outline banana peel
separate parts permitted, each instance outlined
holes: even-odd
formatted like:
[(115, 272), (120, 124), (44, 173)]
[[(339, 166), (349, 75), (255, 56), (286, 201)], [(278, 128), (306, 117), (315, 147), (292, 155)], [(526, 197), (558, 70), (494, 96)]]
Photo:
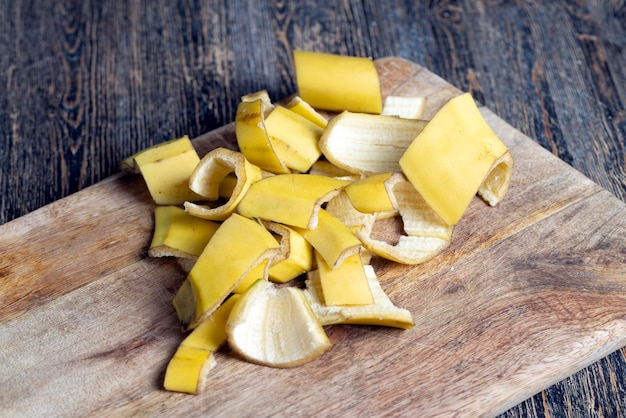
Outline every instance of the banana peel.
[(213, 353), (219, 349), (227, 341), (226, 330), (226, 324), (232, 308), (241, 295), (231, 295), (220, 307), (189, 334), (179, 345), (174, 355), (170, 360), (166, 369), (164, 380), (164, 389), (171, 391), (193, 394), (199, 393), (205, 384), (207, 374), (216, 364)]
[(366, 305), (329, 306), (324, 301), (323, 288), (319, 270), (314, 270), (308, 274), (304, 293), (313, 311), (323, 326), (341, 324), (370, 325), (393, 327), (404, 329), (409, 329), (413, 327), (414, 323), (411, 313), (407, 310), (394, 305), (382, 288), (376, 275), (375, 271), (371, 265), (363, 265), (372, 297), (373, 303)]
[(244, 197), (240, 200), (236, 213), (246, 217), (272, 221), (290, 226), (308, 229), (316, 229), (318, 216), (321, 205), (338, 193), (349, 181), (337, 179), (331, 177), (302, 174), (283, 174), (263, 178), (251, 185)]
[(205, 219), (223, 221), (235, 212), (238, 204), (252, 184), (262, 178), (263, 174), (261, 169), (248, 161), (242, 153), (223, 148), (216, 148), (204, 156), (194, 170), (189, 180), (189, 188), (207, 200), (217, 201), (220, 197), (220, 189), (223, 195), (224, 190), (221, 186), (222, 182), (232, 180), (229, 174), (234, 173), (236, 182), (229, 191), (230, 195), (225, 203), (216, 207), (212, 207), (197, 203), (186, 201), (184, 205), (186, 211), (195, 216)]
[(450, 100), (439, 110), (406, 150), (399, 160), (399, 164), (403, 172), (427, 203), (448, 225), (455, 225), (460, 219), (479, 189), (492, 205), (497, 204), (506, 193), (510, 182), (513, 161), (510, 156), (508, 148), (495, 134), (482, 116), (470, 93), (464, 93)]
[[(206, 246), (172, 300), (183, 330), (193, 329), (206, 318), (211, 315), (245, 277), (258, 265), (277, 256), (280, 252), (279, 244), (272, 234), (264, 227), (255, 221), (233, 213), (229, 218), (222, 223)], [(268, 277), (265, 270), (264, 277)]]
[(328, 125), (320, 139), (319, 146), (326, 159), (338, 167), (352, 173), (366, 175), (400, 171), (399, 160), (410, 145), (427, 124), (426, 121), (410, 119), (405, 119), (393, 116), (376, 115), (344, 111), (329, 121)]
[(189, 188), (189, 179), (200, 159), (187, 135), (145, 149), (124, 160), (121, 167), (140, 172), (154, 201), (158, 205), (178, 205), (188, 200), (196, 200), (201, 198)]
[(312, 310), (302, 290), (294, 287), (277, 287), (268, 281), (260, 279), (246, 291), (232, 309), (226, 327), (226, 332), (229, 345), (233, 351), (248, 361), (271, 367), (285, 368), (298, 366), (314, 360), (330, 349), (332, 345), (317, 317)]

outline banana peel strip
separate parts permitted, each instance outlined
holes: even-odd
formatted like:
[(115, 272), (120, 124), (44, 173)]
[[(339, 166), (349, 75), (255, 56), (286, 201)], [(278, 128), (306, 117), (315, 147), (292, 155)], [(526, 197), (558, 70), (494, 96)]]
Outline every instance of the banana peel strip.
[(410, 312), (403, 308), (396, 307), (384, 291), (381, 286), (372, 265), (363, 265), (373, 299), (373, 303), (369, 305), (351, 306), (328, 306), (324, 303), (319, 271), (315, 270), (307, 275), (305, 294), (313, 310), (323, 325), (348, 324), (389, 326), (408, 330), (414, 326), (413, 318)]
[(409, 146), (426, 125), (427, 121), (400, 118), (393, 116), (376, 115), (344, 111), (329, 121), (328, 125), (320, 139), (319, 146), (326, 159), (338, 167), (352, 173), (361, 174), (368, 174), (394, 172), (400, 171), (399, 160)]
[(180, 343), (174, 355), (169, 361), (164, 378), (164, 386), (165, 390), (194, 394), (199, 393), (205, 385), (207, 374), (216, 364), (213, 353), (219, 349), (227, 341), (226, 330), (226, 324), (232, 308), (241, 295), (232, 295), (209, 317), (201, 323)]
[(254, 94), (248, 97), (244, 96), (237, 109), (235, 120), (235, 129), (238, 146), (240, 151), (251, 163), (256, 165), (263, 170), (276, 174), (289, 173), (291, 172), (279, 158), (269, 137), (265, 125), (265, 117), (273, 108), (265, 91)]
[(219, 226), (218, 222), (204, 219), (191, 215), (178, 206), (171, 206), (157, 206), (154, 213), (155, 223), (153, 237), (148, 252), (149, 257), (174, 257), (195, 260), (201, 253)]
[(244, 196), (250, 185), (261, 179), (263, 175), (261, 169), (248, 161), (242, 153), (222, 148), (216, 148), (204, 156), (195, 169), (189, 180), (191, 190), (209, 200), (218, 200), (220, 196), (220, 184), (227, 178), (229, 174), (234, 173), (237, 179), (230, 196), (224, 204), (213, 208), (208, 206), (188, 201), (184, 203), (185, 210), (195, 216), (205, 219), (222, 221), (228, 218), (236, 209), (239, 202)]
[(354, 254), (346, 258), (340, 265), (333, 269), (331, 269), (319, 252), (315, 250), (315, 255), (317, 270), (320, 281), (321, 295), (326, 306), (335, 306), (340, 305), (345, 306), (366, 305), (370, 305), (374, 302), (373, 298), (360, 254)]
[(261, 220), (261, 223), (270, 231), (280, 236), (281, 254), (280, 260), (277, 258), (270, 268), (268, 273), (268, 277), (270, 281), (278, 283), (285, 283), (311, 270), (314, 262), (312, 246), (302, 235), (295, 230), (284, 225), (274, 222)]
[(277, 156), (285, 166), (294, 172), (304, 173), (308, 171), (314, 162), (318, 160), (321, 155), (319, 147), (319, 139), (322, 135), (323, 129), (303, 116), (285, 107), (278, 105), (265, 117), (265, 128), (274, 150)]
[(429, 206), (415, 189), (409, 181), (395, 181), (390, 190), (397, 203), (397, 208), (403, 224), (404, 233), (384, 239), (378, 239), (373, 236), (374, 225), (367, 225), (357, 230), (356, 235), (361, 241), (364, 247), (371, 252), (384, 258), (405, 264), (414, 265), (429, 260), (448, 246), (452, 235), (453, 228), (441, 219)]
[(252, 184), (245, 195), (239, 203), (237, 210), (239, 214), (249, 218), (254, 218), (272, 221), (294, 227), (309, 229), (316, 229), (318, 221), (318, 213), (322, 205), (338, 193), (349, 181), (341, 180), (330, 177), (302, 174), (283, 174), (264, 178)]
[(266, 280), (260, 279), (247, 290), (233, 307), (226, 326), (226, 332), (229, 345), (235, 352), (248, 361), (266, 366), (284, 368), (297, 366), (313, 360), (329, 350), (332, 345), (316, 315), (311, 308), (303, 290), (293, 287), (277, 287)]
[(309, 229), (292, 227), (304, 237), (321, 256), (330, 267), (334, 269), (341, 265), (348, 257), (360, 254), (361, 242), (346, 225), (323, 209), (319, 209), (317, 215), (318, 223), (314, 229)]
[(181, 204), (187, 200), (194, 200), (200, 197), (189, 188), (189, 179), (200, 160), (198, 155), (187, 135), (179, 138), (155, 145), (145, 149), (124, 160), (122, 164), (122, 169), (140, 172), (154, 201), (158, 205), (176, 205)]
[[(201, 254), (173, 299), (173, 303), (183, 330), (192, 329), (213, 313), (251, 270), (280, 254), (280, 244), (268, 230), (256, 221), (244, 217), (237, 214), (233, 214), (222, 223)], [(263, 273), (266, 278), (270, 263), (266, 263)]]
[(450, 225), (455, 225), (460, 219), (474, 197), (478, 192), (490, 202), (497, 203), (507, 191), (512, 173), (512, 161), (508, 148), (497, 136), (484, 119), (470, 93), (464, 93), (450, 100), (439, 110), (398, 160), (403, 173), (440, 217)]

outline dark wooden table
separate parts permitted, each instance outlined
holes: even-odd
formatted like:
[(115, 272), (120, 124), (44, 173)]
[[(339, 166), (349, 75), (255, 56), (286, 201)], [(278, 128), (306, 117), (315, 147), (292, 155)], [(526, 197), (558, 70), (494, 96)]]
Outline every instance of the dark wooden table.
[[(121, 159), (147, 146), (186, 134), (193, 137), (233, 121), (240, 95), (266, 88), (274, 100), (295, 92), (291, 51), (295, 48), (370, 57), (399, 56), (420, 64), (462, 89), (468, 91), (505, 120), (618, 197), (626, 202), (626, 5), (623, 0), (513, 1), (502, 0), (409, 2), (357, 1), (334, 2), (323, 7), (312, 1), (150, 1), (3, 1), (0, 15), (0, 225), (115, 174)], [(626, 414), (626, 351), (622, 349), (504, 413), (507, 417), (618, 416)]]

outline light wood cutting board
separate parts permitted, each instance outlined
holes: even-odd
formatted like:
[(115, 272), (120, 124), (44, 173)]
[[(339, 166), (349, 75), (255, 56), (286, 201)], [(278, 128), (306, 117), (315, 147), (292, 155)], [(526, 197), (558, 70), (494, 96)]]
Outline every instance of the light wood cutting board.
[[(375, 260), (381, 283), (395, 304), (411, 310), (417, 326), (408, 331), (364, 326), (338, 326), (326, 327), (334, 348), (316, 361), (295, 369), (273, 369), (240, 361), (225, 347), (219, 352), (205, 393), (195, 396), (162, 391), (164, 369), (182, 337), (170, 300), (185, 276), (173, 260), (147, 258), (147, 249), (151, 238), (153, 205), (140, 177), (120, 174), (0, 227), (0, 411), (9, 416), (165, 415), (170, 416), (370, 415), (459, 416), (494, 415), (505, 410), (626, 344), (626, 205), (485, 109), (481, 109), (489, 124), (513, 152), (515, 167), (510, 190), (502, 204), (493, 209), (477, 198), (455, 230), (450, 248), (428, 263), (411, 267)], [(428, 96), (427, 117), (459, 91), (421, 66), (396, 58), (377, 60), (385, 94)], [(236, 146), (232, 124), (194, 140), (200, 155), (217, 146)]]

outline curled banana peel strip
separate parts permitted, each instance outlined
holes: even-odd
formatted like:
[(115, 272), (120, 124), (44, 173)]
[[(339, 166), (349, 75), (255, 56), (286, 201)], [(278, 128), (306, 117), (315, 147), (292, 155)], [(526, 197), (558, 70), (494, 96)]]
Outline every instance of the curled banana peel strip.
[(253, 164), (268, 172), (279, 174), (292, 172), (279, 158), (269, 137), (265, 125), (265, 116), (273, 109), (266, 92), (257, 93), (249, 97), (244, 96), (237, 109), (235, 120), (235, 129), (238, 146), (241, 153)]
[(164, 386), (165, 390), (194, 394), (199, 393), (205, 384), (207, 374), (216, 364), (213, 353), (221, 347), (227, 340), (225, 327), (232, 308), (241, 295), (232, 295), (211, 315), (194, 329), (179, 345), (176, 352), (169, 362), (165, 373)]
[(244, 197), (240, 201), (237, 210), (239, 214), (246, 217), (273, 221), (295, 227), (307, 229), (316, 229), (318, 220), (318, 213), (322, 204), (329, 200), (341, 190), (349, 181), (342, 180), (329, 177), (304, 174), (282, 174), (263, 178), (251, 185)]
[[(249, 272), (260, 264), (272, 259), (280, 253), (280, 244), (268, 230), (256, 221), (244, 217), (237, 214), (233, 214), (222, 223), (206, 246), (174, 297), (173, 304), (184, 330), (192, 329), (213, 313), (243, 279), (248, 276)], [(233, 237), (245, 237), (245, 240), (233, 239)], [(263, 277), (267, 277), (267, 269), (264, 269)]]
[(262, 170), (248, 161), (242, 153), (222, 148), (216, 148), (203, 157), (189, 179), (190, 188), (199, 195), (208, 200), (217, 201), (220, 196), (220, 184), (227, 178), (229, 174), (234, 173), (237, 181), (230, 192), (230, 196), (224, 204), (214, 208), (204, 205), (187, 201), (184, 205), (186, 211), (195, 216), (205, 219), (222, 221), (228, 218), (236, 209), (239, 202), (244, 196), (250, 186), (263, 177)]
[(247, 159), (262, 169), (275, 174), (284, 174), (294, 172), (300, 173), (307, 172), (320, 156), (319, 140), (327, 122), (325, 118), (298, 96), (294, 97), (286, 106), (272, 104), (266, 90), (243, 97), (238, 107), (235, 122), (235, 129), (239, 149)]
[(460, 219), (478, 191), (491, 204), (495, 204), (505, 195), (509, 185), (512, 172), (512, 161), (507, 146), (502, 143), (486, 122), (469, 93), (464, 93), (450, 100), (439, 110), (407, 149), (398, 162), (403, 172), (433, 210), (449, 225), (455, 225)]
[(148, 252), (149, 257), (168, 257), (168, 256), (195, 260), (201, 253), (219, 226), (218, 222), (202, 219), (185, 212), (181, 207), (169, 206), (157, 206), (154, 213), (155, 217), (155, 225), (152, 240)]
[(420, 195), (410, 183), (400, 175), (392, 176), (392, 182), (388, 185), (390, 193), (394, 200), (401, 218), (404, 231), (393, 236), (378, 238), (374, 235), (376, 220), (356, 230), (356, 235), (360, 240), (365, 248), (371, 252), (384, 258), (405, 264), (413, 265), (427, 261), (448, 246), (452, 233), (452, 227), (443, 222), (433, 210), (428, 206)]
[(294, 367), (309, 362), (320, 356), (331, 348), (331, 343), (302, 290), (294, 287), (276, 287), (267, 280), (260, 279), (247, 290), (233, 307), (226, 326), (226, 332), (229, 345), (239, 355), (251, 362), (267, 366), (283, 368)]
[(400, 172), (399, 160), (405, 151), (416, 137), (426, 126), (427, 121), (408, 119), (391, 116), (375, 115), (345, 111), (330, 120), (320, 139), (319, 146), (326, 159), (338, 167), (352, 173), (369, 175), (375, 173)]
[(276, 259), (269, 269), (268, 276), (270, 281), (278, 283), (286, 283), (309, 271), (313, 268), (313, 249), (310, 243), (299, 233), (295, 230), (279, 223), (268, 221), (261, 221), (262, 224), (270, 231), (280, 236), (281, 250), (281, 260)]
[(311, 229), (300, 228), (294, 226), (293, 228), (303, 236), (321, 256), (330, 267), (334, 269), (341, 265), (349, 256), (360, 254), (361, 242), (346, 225), (323, 209), (319, 209), (317, 215), (318, 222), (315, 228)]
[(365, 272), (363, 263), (359, 254), (354, 254), (348, 257), (338, 266), (331, 269), (319, 252), (315, 251), (315, 256), (317, 269), (324, 305), (329, 306), (340, 306), (371, 305), (374, 301)]
[(382, 110), (382, 96), (378, 74), (374, 63), (371, 59), (363, 57), (352, 57), (296, 50), (293, 54), (297, 85), (300, 97), (316, 109), (320, 109), (339, 112), (345, 110), (368, 113), (379, 114)]
[(322, 135), (323, 129), (316, 124), (305, 117), (285, 107), (278, 105), (270, 112), (265, 119), (265, 128), (277, 156), (283, 163), (288, 168), (294, 172), (307, 172), (315, 161), (317, 161), (321, 154), (319, 146), (319, 139)]
[(307, 275), (305, 294), (312, 308), (322, 325), (347, 324), (370, 325), (386, 326), (407, 329), (414, 327), (412, 315), (408, 310), (395, 306), (383, 290), (371, 265), (363, 265), (365, 273), (373, 300), (373, 304), (363, 305), (329, 306), (324, 301), (323, 290), (319, 270), (314, 270)]
[(298, 96), (295, 96), (285, 104), (285, 107), (298, 114), (304, 117), (310, 121), (316, 124), (319, 128), (325, 129), (328, 123), (328, 119), (323, 115), (318, 112), (308, 103)]
[(162, 143), (145, 149), (129, 157), (122, 162), (122, 169), (133, 172), (140, 172), (154, 201), (158, 205), (177, 205), (189, 200), (195, 200), (200, 197), (189, 188), (189, 179), (200, 160), (191, 142), (187, 136)]
[(394, 194), (389, 192), (389, 187), (397, 182), (398, 176), (402, 176), (398, 173), (383, 173), (369, 176), (351, 183), (345, 187), (346, 194), (354, 207), (358, 212), (376, 214), (377, 219), (396, 216), (398, 212)]

